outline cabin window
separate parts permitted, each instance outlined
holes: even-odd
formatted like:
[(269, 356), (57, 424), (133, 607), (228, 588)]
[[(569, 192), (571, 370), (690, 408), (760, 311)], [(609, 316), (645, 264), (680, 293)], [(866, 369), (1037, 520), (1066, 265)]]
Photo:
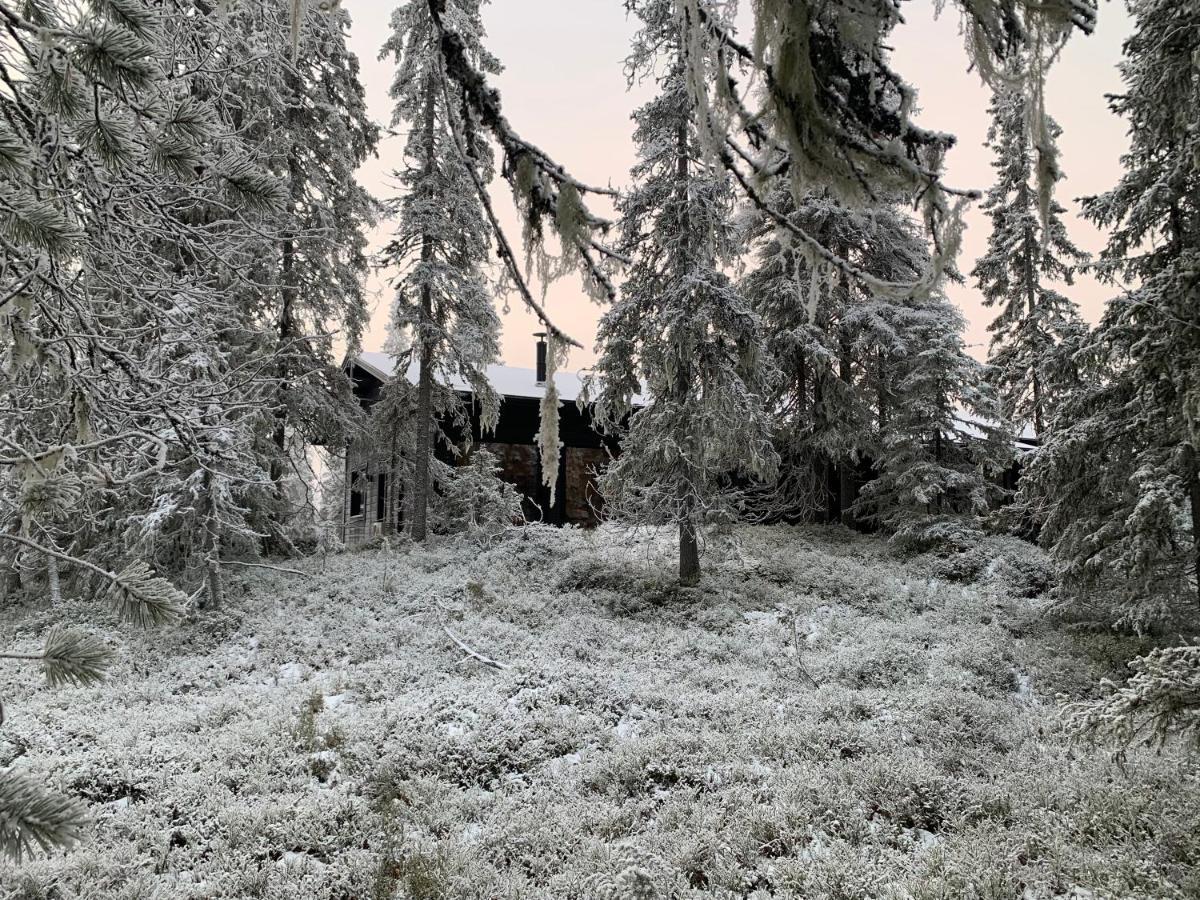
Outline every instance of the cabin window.
[(376, 512), (376, 521), (383, 521), (385, 518), (387, 491), (387, 483), (388, 479), (386, 473), (380, 473), (377, 477)]
[(363, 473), (358, 471), (351, 472), (350, 485), (350, 517), (358, 516), (363, 514), (364, 497), (361, 488), (361, 480)]

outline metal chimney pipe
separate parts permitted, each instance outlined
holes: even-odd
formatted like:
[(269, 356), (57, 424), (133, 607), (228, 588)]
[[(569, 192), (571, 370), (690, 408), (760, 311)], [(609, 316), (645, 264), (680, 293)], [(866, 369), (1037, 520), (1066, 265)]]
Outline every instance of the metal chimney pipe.
[(533, 333), (538, 340), (536, 347), (536, 385), (541, 386), (546, 383), (547, 371), (547, 353), (546, 332)]

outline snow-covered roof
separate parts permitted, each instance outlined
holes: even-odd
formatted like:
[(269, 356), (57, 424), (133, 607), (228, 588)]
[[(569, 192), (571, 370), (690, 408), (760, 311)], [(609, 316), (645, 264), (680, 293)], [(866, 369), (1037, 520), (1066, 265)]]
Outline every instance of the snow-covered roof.
[[(955, 412), (956, 429), (961, 433), (971, 437), (980, 438), (984, 436), (984, 426), (994, 426), (995, 422), (990, 422), (958, 408)], [(1026, 424), (1018, 434), (1014, 435), (1014, 442), (1018, 449), (1023, 450), (1031, 449), (1038, 444), (1036, 433), (1031, 425)]]
[[(490, 364), (487, 369), (489, 380), (494, 390), (503, 397), (541, 399), (545, 392), (544, 386), (537, 383), (535, 369)], [(395, 359), (388, 353), (363, 351), (352, 361), (384, 383), (395, 377)], [(582, 392), (586, 369), (573, 372), (557, 372), (554, 377), (561, 402), (575, 402)], [(955, 414), (957, 430), (971, 437), (982, 437), (984, 433), (982, 426), (989, 423), (959, 408)], [(1037, 444), (1036, 435), (1031, 426), (1026, 425), (1014, 440), (1019, 449), (1029, 449)], [(414, 361), (407, 369), (406, 376), (410, 383), (416, 384), (418, 377), (418, 363)], [(470, 392), (470, 388), (464, 380), (456, 376), (449, 386), (457, 390)], [(633, 406), (646, 405), (645, 397), (639, 395), (632, 398)]]
[[(535, 369), (498, 365), (488, 365), (487, 372), (489, 381), (496, 392), (503, 397), (542, 399), (546, 387), (537, 383)], [(362, 368), (382, 381), (389, 381), (396, 375), (395, 360), (391, 355), (381, 352), (361, 352), (354, 361)], [(582, 392), (586, 369), (574, 372), (565, 371), (555, 372), (554, 379), (561, 402), (575, 402)], [(456, 375), (448, 386), (461, 391), (470, 391), (469, 385)], [(412, 383), (416, 384), (418, 376), (418, 363), (414, 362), (407, 368), (406, 377)], [(641, 396), (633, 397), (634, 406), (645, 403)]]

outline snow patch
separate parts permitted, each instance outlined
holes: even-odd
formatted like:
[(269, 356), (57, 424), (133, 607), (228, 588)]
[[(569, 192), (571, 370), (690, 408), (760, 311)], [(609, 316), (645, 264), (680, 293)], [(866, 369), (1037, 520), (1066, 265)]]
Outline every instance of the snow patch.
[(283, 683), (292, 683), (301, 681), (307, 676), (307, 669), (303, 664), (296, 662), (281, 664), (277, 670), (276, 681)]
[(1039, 702), (1033, 691), (1032, 682), (1032, 675), (1015, 669), (1014, 668), (1013, 673), (1015, 685), (1016, 699), (1020, 702), (1028, 705), (1035, 706), (1039, 704)]

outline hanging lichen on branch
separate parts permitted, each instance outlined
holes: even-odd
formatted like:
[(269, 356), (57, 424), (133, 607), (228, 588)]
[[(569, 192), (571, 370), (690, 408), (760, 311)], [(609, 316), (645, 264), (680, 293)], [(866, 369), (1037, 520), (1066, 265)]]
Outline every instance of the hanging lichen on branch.
[[(588, 185), (574, 178), (541, 149), (522, 139), (502, 113), (499, 91), (489, 85), (485, 76), (471, 61), (463, 39), (445, 21), (446, 0), (429, 0), (430, 15), (441, 37), (441, 48), (447, 77), (457, 86), (464, 112), (463, 121), (466, 128), (482, 127), (497, 141), (504, 155), (502, 174), (513, 189), (515, 201), (522, 215), (527, 259), (532, 259), (542, 252), (546, 221), (562, 247), (562, 265), (576, 268), (581, 274), (588, 296), (610, 301), (617, 295), (611, 276), (613, 266), (625, 260), (600, 240), (612, 223), (588, 210), (583, 199), (586, 195), (616, 197), (615, 190)], [(570, 208), (572, 214), (560, 217), (560, 196), (565, 189), (568, 193), (564, 209)], [(521, 290), (522, 300), (533, 308), (531, 295)], [(510, 275), (516, 275), (502, 247)], [(552, 271), (542, 262), (543, 271)], [(497, 236), (502, 245), (508, 242)]]
[(562, 443), (560, 438), (559, 419), (560, 398), (555, 378), (559, 367), (567, 362), (568, 348), (560, 344), (551, 333), (546, 337), (546, 375), (543, 395), (540, 402), (540, 422), (536, 440), (539, 449), (542, 482), (549, 489), (549, 505), (554, 506)]
[[(299, 56), (300, 41), (303, 19), (309, 0), (290, 0), (290, 44), (292, 62), (296, 62)], [(317, 8), (320, 13), (328, 13), (341, 6), (341, 0), (318, 0)]]
[[(741, 44), (715, 13), (711, 0), (674, 0), (681, 27), (690, 30), (687, 82), (700, 116), (699, 131), (706, 150), (732, 174), (752, 203), (807, 248), (805, 253), (871, 289), (921, 295), (937, 288), (958, 250), (966, 201), (979, 198), (975, 192), (952, 190), (942, 182), (942, 159), (955, 140), (953, 136), (920, 128), (911, 121), (914, 92), (889, 65), (883, 38), (902, 22), (897, 3), (812, 3), (805, 0), (755, 0), (753, 45)], [(918, 207), (936, 249), (928, 273), (911, 283), (895, 284), (873, 279), (852, 261), (830, 251), (767, 203), (762, 187), (769, 179), (788, 175), (796, 198), (816, 185), (850, 206), (874, 203), (885, 197), (906, 197)], [(1090, 0), (1006, 3), (989, 0), (960, 0), (969, 52), (985, 81), (1000, 78), (997, 62), (1016, 58), (1026, 51), (1036, 111), (1044, 119), (1040, 89), (1049, 60), (1046, 48), (1059, 47), (1075, 28), (1088, 32), (1094, 27), (1095, 7)], [(1038, 131), (1043, 164), (1040, 170), (1045, 206), (1058, 172), (1048, 127)], [(753, 73), (760, 104), (751, 110), (737, 80), (745, 69)]]

